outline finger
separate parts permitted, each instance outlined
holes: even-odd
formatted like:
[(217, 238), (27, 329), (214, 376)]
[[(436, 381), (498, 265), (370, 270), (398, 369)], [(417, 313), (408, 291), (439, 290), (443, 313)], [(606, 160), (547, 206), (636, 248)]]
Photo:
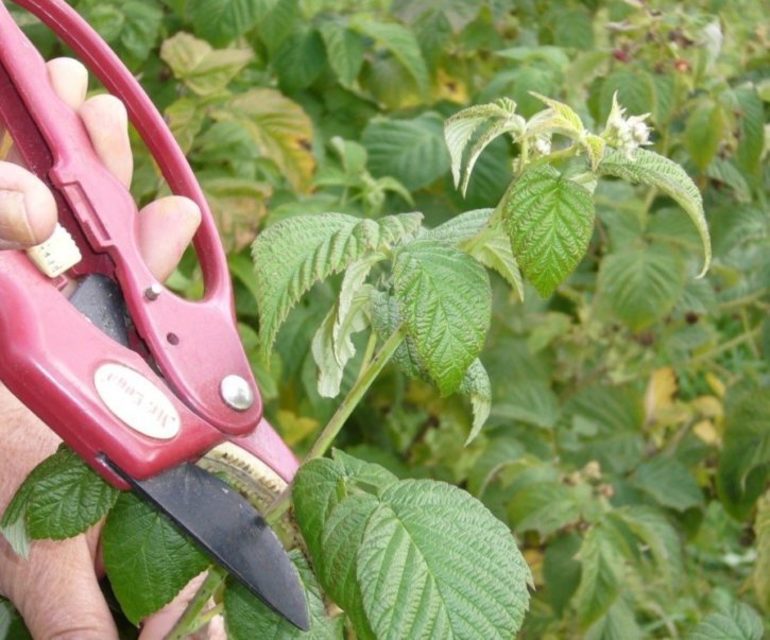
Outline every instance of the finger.
[(41, 243), (50, 236), (56, 223), (57, 209), (53, 196), (40, 179), (16, 164), (0, 161), (0, 249), (17, 248)]
[(86, 67), (76, 59), (63, 57), (50, 60), (46, 64), (50, 83), (60, 99), (73, 109), (78, 110), (84, 101), (86, 96), (88, 83), (88, 73)]
[(8, 594), (16, 605), (33, 637), (42, 640), (117, 640), (118, 636), (111, 614), (102, 594), (95, 574), (90, 549), (83, 536), (65, 541), (41, 541), (33, 543), (28, 560), (16, 559), (20, 566), (9, 568), (14, 574), (12, 593)]
[(143, 622), (139, 640), (161, 640), (167, 636), (184, 612), (188, 604), (195, 594), (205, 578), (206, 573), (202, 573), (188, 583), (176, 597), (168, 604)]
[[(19, 167), (20, 161), (16, 147), (11, 147), (8, 154), (8, 162), (0, 163), (0, 249), (15, 248), (37, 244), (47, 239), (54, 227), (57, 216), (55, 201), (41, 180)], [(78, 108), (84, 100), (87, 87), (87, 71), (82, 64), (72, 58), (59, 58), (47, 62), (48, 75), (53, 88), (62, 100), (73, 108)]]
[(201, 216), (199, 208), (192, 200), (181, 196), (169, 196), (155, 201), (141, 209), (139, 221), (139, 244), (142, 255), (149, 269), (159, 281), (163, 281), (172, 273), (199, 226)]
[(126, 108), (118, 98), (108, 94), (102, 94), (85, 100), (78, 110), (80, 116), (83, 121), (97, 155), (110, 172), (126, 187), (130, 186), (133, 170), (133, 160), (128, 133), (128, 118)]

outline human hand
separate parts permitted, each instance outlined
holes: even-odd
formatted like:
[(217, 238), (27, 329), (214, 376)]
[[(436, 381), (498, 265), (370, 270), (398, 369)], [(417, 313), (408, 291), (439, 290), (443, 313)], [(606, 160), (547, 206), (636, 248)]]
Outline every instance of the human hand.
[[(4, 540), (0, 538), (0, 593), (10, 599), (19, 610), (34, 638), (44, 640), (54, 639), (103, 640), (118, 639), (115, 626), (98, 584), (98, 543), (101, 524), (82, 535), (65, 541), (38, 541), (33, 543), (27, 560), (17, 557)], [(133, 163), (128, 136), (126, 111), (121, 102), (112, 96), (102, 95), (86, 100), (87, 72), (76, 60), (61, 58), (48, 62), (49, 79), (60, 98), (78, 111), (97, 154), (108, 169), (126, 186), (130, 185)], [(56, 222), (57, 213), (54, 199), (42, 181), (14, 162), (17, 158), (12, 148), (6, 162), (0, 162), (0, 249), (11, 250), (40, 243), (49, 236)], [(21, 482), (36, 465), (55, 451), (61, 440), (0, 384), (0, 437), (4, 445), (0, 449), (0, 513), (5, 508)], [(139, 214), (140, 249), (149, 269), (161, 281), (170, 275), (195, 232), (200, 220), (199, 208), (188, 198), (169, 196), (149, 204)], [(141, 640), (152, 640), (162, 637), (175, 621), (168, 613), (147, 624)]]

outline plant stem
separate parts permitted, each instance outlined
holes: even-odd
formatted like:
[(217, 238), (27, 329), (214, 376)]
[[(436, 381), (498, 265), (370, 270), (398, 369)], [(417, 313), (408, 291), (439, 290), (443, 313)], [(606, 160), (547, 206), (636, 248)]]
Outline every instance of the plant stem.
[(196, 593), (190, 601), (182, 615), (169, 633), (165, 636), (164, 640), (182, 640), (196, 631), (210, 620), (213, 616), (201, 613), (207, 603), (223, 582), (227, 574), (224, 570), (216, 566), (212, 566), (209, 570), (208, 574)]
[(360, 379), (365, 372), (373, 357), (376, 348), (377, 340), (377, 336), (376, 332), (372, 330), (369, 336), (361, 363), (361, 367), (356, 381), (360, 380)]
[(753, 341), (756, 337), (760, 335), (761, 329), (761, 325), (746, 333), (741, 334), (704, 353), (696, 355), (689, 360), (690, 365), (698, 364), (702, 362), (715, 358), (745, 343)]
[[(366, 357), (361, 370), (356, 381), (314, 443), (304, 460), (306, 462), (324, 455), (353, 411), (376, 378), (390, 359), (403, 340), (405, 333), (404, 327), (400, 326), (387, 339), (379, 351), (369, 363)], [(265, 511), (263, 515), (268, 523), (275, 523), (289, 508), (291, 496), (291, 487), (289, 485)]]

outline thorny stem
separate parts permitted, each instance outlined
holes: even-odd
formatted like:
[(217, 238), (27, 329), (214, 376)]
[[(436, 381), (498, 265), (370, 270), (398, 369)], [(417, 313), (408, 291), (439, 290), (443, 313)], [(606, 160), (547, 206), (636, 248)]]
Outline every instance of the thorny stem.
[[(401, 326), (389, 336), (379, 351), (369, 363), (366, 357), (358, 378), (314, 443), (304, 460), (305, 462), (324, 455), (366, 392), (400, 345), (405, 335), (405, 328)], [(268, 523), (274, 523), (288, 510), (291, 499), (291, 486), (288, 486), (264, 512), (264, 516)]]
[(226, 574), (225, 570), (212, 565), (204, 581), (188, 604), (184, 612), (169, 633), (165, 636), (164, 640), (183, 640), (209, 622), (213, 616), (210, 612), (203, 613), (204, 608), (210, 599), (225, 580)]

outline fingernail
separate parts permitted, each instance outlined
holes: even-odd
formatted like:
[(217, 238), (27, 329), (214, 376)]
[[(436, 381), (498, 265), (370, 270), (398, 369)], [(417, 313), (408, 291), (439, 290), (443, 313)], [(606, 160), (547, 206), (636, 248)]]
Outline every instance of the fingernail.
[(35, 237), (29, 223), (25, 202), (25, 194), (21, 191), (5, 189), (0, 189), (0, 239), (10, 242), (16, 242), (26, 244), (34, 243)]

